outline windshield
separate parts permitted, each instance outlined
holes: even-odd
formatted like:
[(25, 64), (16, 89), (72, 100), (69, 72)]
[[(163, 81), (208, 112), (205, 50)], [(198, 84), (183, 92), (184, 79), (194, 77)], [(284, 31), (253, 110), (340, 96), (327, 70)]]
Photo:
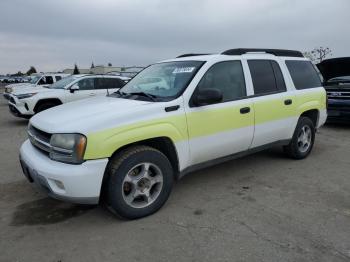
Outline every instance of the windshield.
[(60, 80), (56, 82), (50, 86), (48, 87), (51, 89), (63, 89), (68, 85), (74, 81), (79, 77), (73, 75), (68, 77), (67, 77)]
[(35, 77), (31, 77), (30, 83), (32, 84), (36, 84), (41, 77), (42, 76), (33, 76)]
[(152, 97), (164, 100), (168, 100), (176, 97), (182, 93), (198, 70), (205, 63), (202, 61), (179, 61), (177, 62), (165, 62), (152, 65), (142, 71), (127, 83), (118, 93), (121, 96), (135, 95), (143, 98)]

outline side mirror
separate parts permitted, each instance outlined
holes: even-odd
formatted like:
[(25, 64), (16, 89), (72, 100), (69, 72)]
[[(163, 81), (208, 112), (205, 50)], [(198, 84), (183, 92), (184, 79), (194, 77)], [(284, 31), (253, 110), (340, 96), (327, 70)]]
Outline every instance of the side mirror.
[(201, 106), (218, 103), (222, 101), (223, 100), (223, 96), (221, 90), (208, 88), (209, 89), (204, 89), (196, 91), (193, 98), (193, 104), (197, 106)]
[(79, 90), (79, 86), (76, 84), (74, 84), (74, 85), (70, 87), (70, 92), (73, 93), (78, 90)]

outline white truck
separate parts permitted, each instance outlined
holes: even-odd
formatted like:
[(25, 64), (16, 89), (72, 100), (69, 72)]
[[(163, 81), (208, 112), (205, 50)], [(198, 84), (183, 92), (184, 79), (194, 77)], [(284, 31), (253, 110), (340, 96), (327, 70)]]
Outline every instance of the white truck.
[(41, 87), (53, 84), (54, 83), (61, 80), (61, 79), (66, 77), (70, 75), (69, 74), (57, 73), (48, 73), (44, 74), (38, 74), (32, 75), (30, 81), (25, 83), (21, 83), (11, 84), (5, 86), (5, 90), (3, 94), (4, 98), (8, 100), (10, 99), (10, 94), (17, 91), (22, 90), (24, 90), (24, 88), (30, 88)]
[(71, 75), (49, 86), (42, 87), (38, 86), (28, 87), (19, 89), (9, 95), (9, 109), (12, 114), (18, 117), (29, 118), (35, 114), (42, 111), (55, 106), (74, 101), (101, 95), (105, 96), (109, 93), (112, 93), (123, 87), (129, 78), (109, 75)]

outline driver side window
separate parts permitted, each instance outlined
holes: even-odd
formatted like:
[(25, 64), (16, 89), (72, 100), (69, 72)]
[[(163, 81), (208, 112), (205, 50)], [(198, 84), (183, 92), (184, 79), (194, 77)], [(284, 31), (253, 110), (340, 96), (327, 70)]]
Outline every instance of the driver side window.
[(213, 65), (204, 75), (200, 81), (198, 85), (196, 90), (211, 89), (217, 89), (221, 91), (223, 98), (222, 102), (226, 102), (236, 100), (242, 98), (246, 96), (246, 88), (243, 70), (242, 65), (240, 61), (224, 61)]
[(81, 80), (76, 84), (79, 86), (79, 90), (93, 90), (94, 88), (94, 78), (86, 78)]

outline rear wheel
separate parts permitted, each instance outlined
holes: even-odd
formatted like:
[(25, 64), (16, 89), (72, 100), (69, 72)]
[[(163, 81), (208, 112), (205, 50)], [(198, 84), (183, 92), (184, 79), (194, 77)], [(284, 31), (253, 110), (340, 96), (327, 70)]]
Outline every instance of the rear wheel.
[(313, 123), (312, 120), (307, 117), (300, 117), (300, 118), (296, 127), (293, 137), (291, 141), (288, 145), (284, 147), (285, 152), (291, 157), (295, 159), (302, 159), (307, 157), (310, 153), (313, 147), (314, 142), (315, 138), (315, 128)]
[(115, 156), (111, 161), (107, 170), (108, 180), (105, 189), (109, 209), (114, 213), (124, 218), (131, 219), (139, 218), (150, 215), (161, 208), (168, 198), (172, 188), (173, 182), (173, 172), (171, 164), (165, 155), (159, 151), (153, 148), (145, 146), (136, 146), (125, 150)]

